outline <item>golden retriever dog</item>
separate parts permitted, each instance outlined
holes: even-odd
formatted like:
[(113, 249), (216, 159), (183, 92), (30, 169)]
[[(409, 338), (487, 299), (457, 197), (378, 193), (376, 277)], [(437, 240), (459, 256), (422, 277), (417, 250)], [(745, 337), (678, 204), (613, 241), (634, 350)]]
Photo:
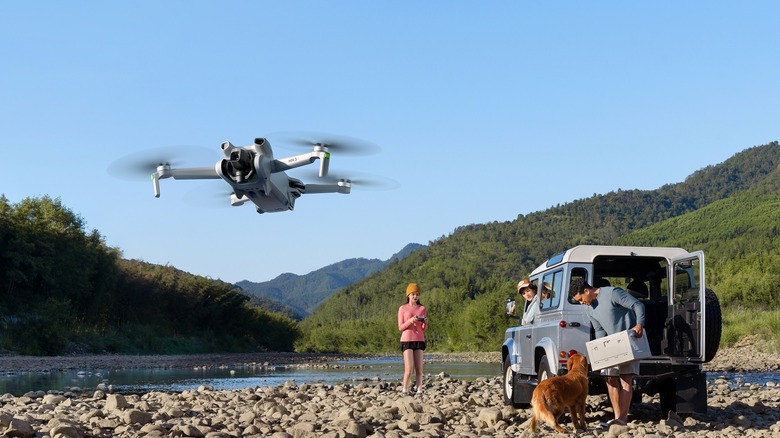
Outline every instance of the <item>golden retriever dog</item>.
[(555, 376), (540, 382), (534, 390), (531, 402), (533, 413), (530, 424), (531, 431), (535, 432), (537, 422), (545, 421), (559, 433), (565, 433), (565, 429), (559, 425), (558, 420), (568, 407), (575, 429), (586, 429), (585, 416), (585, 410), (588, 391), (588, 368), (587, 359), (582, 354), (574, 354), (567, 361), (567, 374), (560, 376)]

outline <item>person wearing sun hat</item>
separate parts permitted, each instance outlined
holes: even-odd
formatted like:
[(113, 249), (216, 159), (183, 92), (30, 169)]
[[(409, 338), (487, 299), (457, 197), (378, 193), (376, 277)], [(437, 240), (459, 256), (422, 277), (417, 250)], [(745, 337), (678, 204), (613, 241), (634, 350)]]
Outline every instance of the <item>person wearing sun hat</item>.
[(552, 285), (548, 282), (543, 282), (541, 290), (539, 294), (540, 300), (540, 306), (542, 309), (546, 308), (551, 307), (551, 302), (550, 300), (553, 293)]
[(552, 293), (552, 287), (550, 283), (548, 282), (544, 282), (541, 297), (542, 295), (542, 300), (549, 299)]
[(407, 395), (409, 380), (413, 369), (415, 373), (416, 387), (417, 394), (421, 394), (423, 390), (422, 384), (423, 368), (423, 352), (426, 347), (424, 332), (428, 329), (427, 310), (419, 301), (421, 289), (417, 283), (409, 283), (406, 289), (406, 302), (398, 308), (398, 328), (401, 333), (401, 348), (404, 361), (404, 371), (402, 393)]
[(518, 283), (517, 288), (517, 292), (522, 295), (526, 302), (521, 320), (521, 325), (527, 325), (532, 323), (540, 310), (540, 305), (536, 285), (532, 284), (529, 279), (525, 278)]

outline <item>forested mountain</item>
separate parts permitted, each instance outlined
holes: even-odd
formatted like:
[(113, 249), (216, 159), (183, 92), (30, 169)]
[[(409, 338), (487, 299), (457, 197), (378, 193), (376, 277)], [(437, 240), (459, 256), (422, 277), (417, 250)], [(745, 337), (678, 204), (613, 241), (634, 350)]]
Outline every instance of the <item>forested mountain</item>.
[(388, 264), (400, 261), (407, 257), (412, 253), (418, 250), (426, 248), (426, 246), (421, 244), (415, 243), (409, 243), (403, 248), (398, 252), (391, 257), (387, 262)]
[[(575, 201), (523, 216), (513, 221), (462, 226), (400, 262), (337, 293), (301, 324), (304, 335), (295, 345), (300, 351), (396, 351), (399, 336), (395, 322), (398, 306), (404, 302), (404, 286), (411, 281), (418, 282), (423, 290), (421, 301), (428, 307), (431, 325), (426, 336), (431, 349), (439, 351), (479, 350), (497, 350), (503, 339), (503, 331), (508, 325), (502, 310), (505, 298), (513, 295), (515, 282), (553, 254), (579, 244), (632, 244), (679, 245), (691, 250), (706, 248), (709, 286), (718, 290), (722, 285), (726, 305), (754, 305), (756, 301), (730, 291), (743, 289), (746, 275), (754, 279), (750, 286), (777, 297), (775, 276), (780, 244), (776, 234), (780, 223), (780, 215), (771, 213), (777, 210), (780, 144), (773, 142), (742, 151), (723, 163), (696, 171), (683, 182), (665, 185), (657, 190), (622, 190)], [(764, 238), (764, 242), (753, 250), (750, 242)], [(744, 269), (749, 262), (751, 271)]]
[(304, 318), (304, 315), (283, 303), (264, 296), (254, 295), (249, 294), (238, 286), (236, 286), (242, 293), (249, 297), (248, 305), (261, 308), (269, 312), (274, 313), (282, 314), (293, 320), (298, 321)]
[[(386, 267), (391, 263), (398, 262), (413, 252), (425, 246), (411, 242), (388, 260), (357, 258), (349, 259), (329, 265), (304, 275), (298, 275), (290, 273), (282, 274), (272, 280), (258, 283), (245, 280), (235, 284), (252, 297), (250, 303), (258, 305), (272, 311), (286, 313), (291, 317), (299, 320), (309, 315), (326, 299), (337, 291)], [(285, 312), (283, 308), (290, 308), (291, 312)]]
[(53, 355), (75, 350), (80, 352), (149, 353), (220, 352), (228, 351), (291, 350), (298, 330), (294, 320), (247, 305), (248, 298), (232, 285), (183, 272), (172, 267), (122, 259), (118, 250), (106, 246), (98, 231), (85, 232), (83, 220), (56, 200), (48, 198), (27, 199), (12, 205), (4, 195), (0, 197), (0, 348), (25, 354)]
[(713, 203), (693, 212), (631, 233), (616, 240), (614, 244), (658, 246), (676, 246), (704, 251), (706, 256), (706, 277), (708, 284), (719, 294), (722, 303), (757, 309), (777, 309), (780, 303), (780, 167), (760, 181), (757, 185), (734, 196)]

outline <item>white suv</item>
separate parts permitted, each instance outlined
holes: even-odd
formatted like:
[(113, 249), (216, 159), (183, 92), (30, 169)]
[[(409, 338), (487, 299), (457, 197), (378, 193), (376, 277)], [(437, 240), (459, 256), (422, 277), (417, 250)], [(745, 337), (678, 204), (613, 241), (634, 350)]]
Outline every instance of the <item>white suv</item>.
[[(634, 382), (635, 396), (658, 394), (664, 416), (670, 409), (679, 413), (707, 412), (706, 375), (701, 366), (715, 357), (721, 337), (721, 312), (718, 300), (713, 291), (705, 288), (704, 256), (701, 251), (690, 253), (680, 248), (612, 246), (577, 246), (553, 256), (530, 274), (531, 284), (551, 286), (552, 294), (540, 302), (541, 309), (532, 324), (512, 327), (506, 331), (502, 351), (504, 383), (504, 402), (516, 406), (528, 406), (536, 384), (550, 376), (564, 374), (567, 358), (576, 352), (587, 355), (585, 343), (595, 337), (585, 307), (568, 298), (568, 285), (574, 278), (585, 278), (593, 287), (610, 286), (622, 287), (643, 302), (646, 315), (645, 332), (653, 356), (641, 360), (640, 371)], [(604, 393), (606, 387), (600, 373), (590, 373), (591, 394)]]

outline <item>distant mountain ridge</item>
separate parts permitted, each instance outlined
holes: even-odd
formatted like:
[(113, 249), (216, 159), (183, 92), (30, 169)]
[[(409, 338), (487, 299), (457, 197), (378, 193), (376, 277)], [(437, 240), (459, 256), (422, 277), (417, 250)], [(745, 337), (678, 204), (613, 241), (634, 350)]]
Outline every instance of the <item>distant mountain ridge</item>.
[(390, 264), (399, 262), (414, 252), (427, 246), (411, 242), (387, 260), (359, 258), (353, 258), (334, 263), (304, 275), (299, 275), (291, 273), (284, 273), (271, 280), (263, 282), (253, 282), (246, 280), (241, 281), (235, 284), (251, 297), (250, 303), (272, 311), (286, 314), (292, 318), (299, 320), (313, 313), (320, 304), (334, 293), (341, 289), (365, 278), (385, 268)]

